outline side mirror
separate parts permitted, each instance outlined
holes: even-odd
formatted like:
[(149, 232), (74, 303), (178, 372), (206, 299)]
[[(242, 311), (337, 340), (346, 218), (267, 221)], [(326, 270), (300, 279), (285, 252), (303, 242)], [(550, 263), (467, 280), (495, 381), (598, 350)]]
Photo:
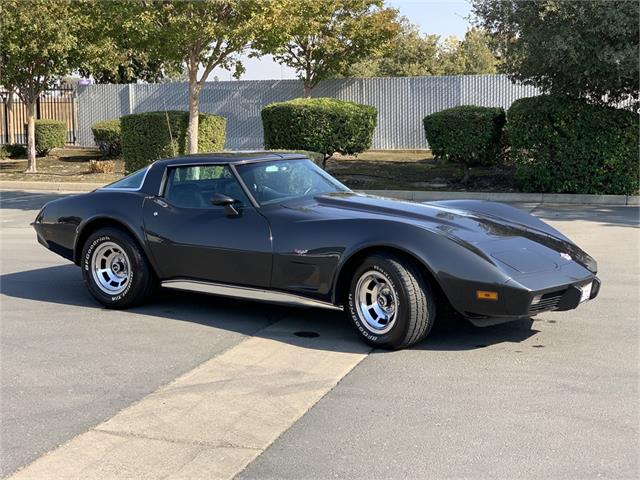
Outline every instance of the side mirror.
[(217, 206), (223, 206), (226, 216), (238, 216), (239, 214), (238, 210), (232, 205), (237, 201), (234, 199), (226, 195), (219, 193), (215, 193), (212, 197), (210, 201), (212, 205)]

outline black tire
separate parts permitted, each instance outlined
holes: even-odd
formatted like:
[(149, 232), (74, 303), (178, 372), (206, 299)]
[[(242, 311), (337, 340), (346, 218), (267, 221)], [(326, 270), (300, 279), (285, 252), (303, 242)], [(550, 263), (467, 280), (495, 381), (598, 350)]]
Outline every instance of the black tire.
[[(86, 240), (82, 250), (81, 265), (84, 282), (92, 296), (105, 307), (113, 309), (124, 309), (144, 302), (152, 293), (156, 284), (155, 275), (145, 255), (141, 250), (136, 241), (126, 231), (116, 228), (109, 227), (97, 230), (91, 233)], [(101, 286), (98, 273), (94, 274), (92, 270), (92, 262), (95, 255), (101, 255), (100, 251), (113, 252), (119, 252), (126, 261), (119, 263), (126, 266), (127, 279), (123, 280), (122, 291), (116, 290), (110, 293)], [(108, 281), (109, 275), (103, 274), (104, 282)], [(110, 250), (111, 245), (118, 247)], [(118, 267), (121, 273), (123, 267)], [(97, 262), (101, 259), (96, 258)]]
[[(413, 345), (425, 338), (433, 326), (436, 313), (436, 304), (428, 282), (412, 262), (394, 255), (381, 253), (368, 256), (355, 272), (349, 288), (347, 312), (357, 330), (367, 343), (375, 347), (389, 349), (402, 349)], [(382, 294), (391, 290), (392, 294), (386, 296), (387, 300), (380, 300), (388, 308), (395, 303), (393, 319), (379, 329), (369, 323), (363, 310), (371, 312), (377, 310), (360, 307), (357, 299), (362, 298), (368, 299), (374, 296), (365, 292), (363, 297), (359, 297), (359, 281), (364, 291), (368, 291), (366, 285), (387, 285), (382, 287)], [(370, 283), (366, 280), (370, 278), (378, 278)], [(370, 315), (369, 319), (377, 314)]]

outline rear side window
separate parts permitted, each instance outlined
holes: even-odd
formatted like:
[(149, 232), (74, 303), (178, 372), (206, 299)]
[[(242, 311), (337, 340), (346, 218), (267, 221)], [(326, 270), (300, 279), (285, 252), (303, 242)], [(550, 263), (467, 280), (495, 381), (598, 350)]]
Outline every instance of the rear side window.
[(117, 181), (107, 185), (102, 188), (111, 189), (141, 189), (147, 171), (149, 167), (145, 167)]
[(227, 165), (201, 165), (199, 166), (185, 166), (170, 168), (164, 193), (164, 198), (174, 206), (188, 208), (216, 208), (211, 203), (211, 198), (217, 193), (226, 195), (236, 200), (238, 206), (245, 207), (250, 205), (249, 200)]

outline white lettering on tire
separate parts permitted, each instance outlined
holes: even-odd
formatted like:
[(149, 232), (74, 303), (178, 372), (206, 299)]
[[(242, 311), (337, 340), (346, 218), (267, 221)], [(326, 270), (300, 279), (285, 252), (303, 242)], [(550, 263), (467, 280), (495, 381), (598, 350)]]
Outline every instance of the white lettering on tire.
[[(110, 236), (106, 235), (97, 238), (91, 243), (85, 255), (84, 262), (84, 267), (85, 271), (90, 272), (90, 262), (93, 251), (97, 245), (103, 242), (108, 241), (113, 241), (118, 244), (120, 243), (114, 241)], [(122, 299), (127, 295), (133, 284), (134, 278), (134, 274), (132, 269), (130, 268), (129, 274), (130, 276), (126, 289), (121, 293), (116, 296), (109, 297), (112, 302), (116, 302)], [(90, 277), (92, 282), (92, 277)]]

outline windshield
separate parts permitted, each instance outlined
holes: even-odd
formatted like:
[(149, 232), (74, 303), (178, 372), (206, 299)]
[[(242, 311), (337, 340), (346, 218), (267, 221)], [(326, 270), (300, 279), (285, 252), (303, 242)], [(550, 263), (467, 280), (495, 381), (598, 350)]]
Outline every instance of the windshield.
[(298, 160), (281, 160), (266, 162), (249, 163), (235, 166), (238, 173), (256, 200), (261, 205), (267, 205), (289, 199), (338, 192), (349, 192), (350, 190), (306, 158)]

